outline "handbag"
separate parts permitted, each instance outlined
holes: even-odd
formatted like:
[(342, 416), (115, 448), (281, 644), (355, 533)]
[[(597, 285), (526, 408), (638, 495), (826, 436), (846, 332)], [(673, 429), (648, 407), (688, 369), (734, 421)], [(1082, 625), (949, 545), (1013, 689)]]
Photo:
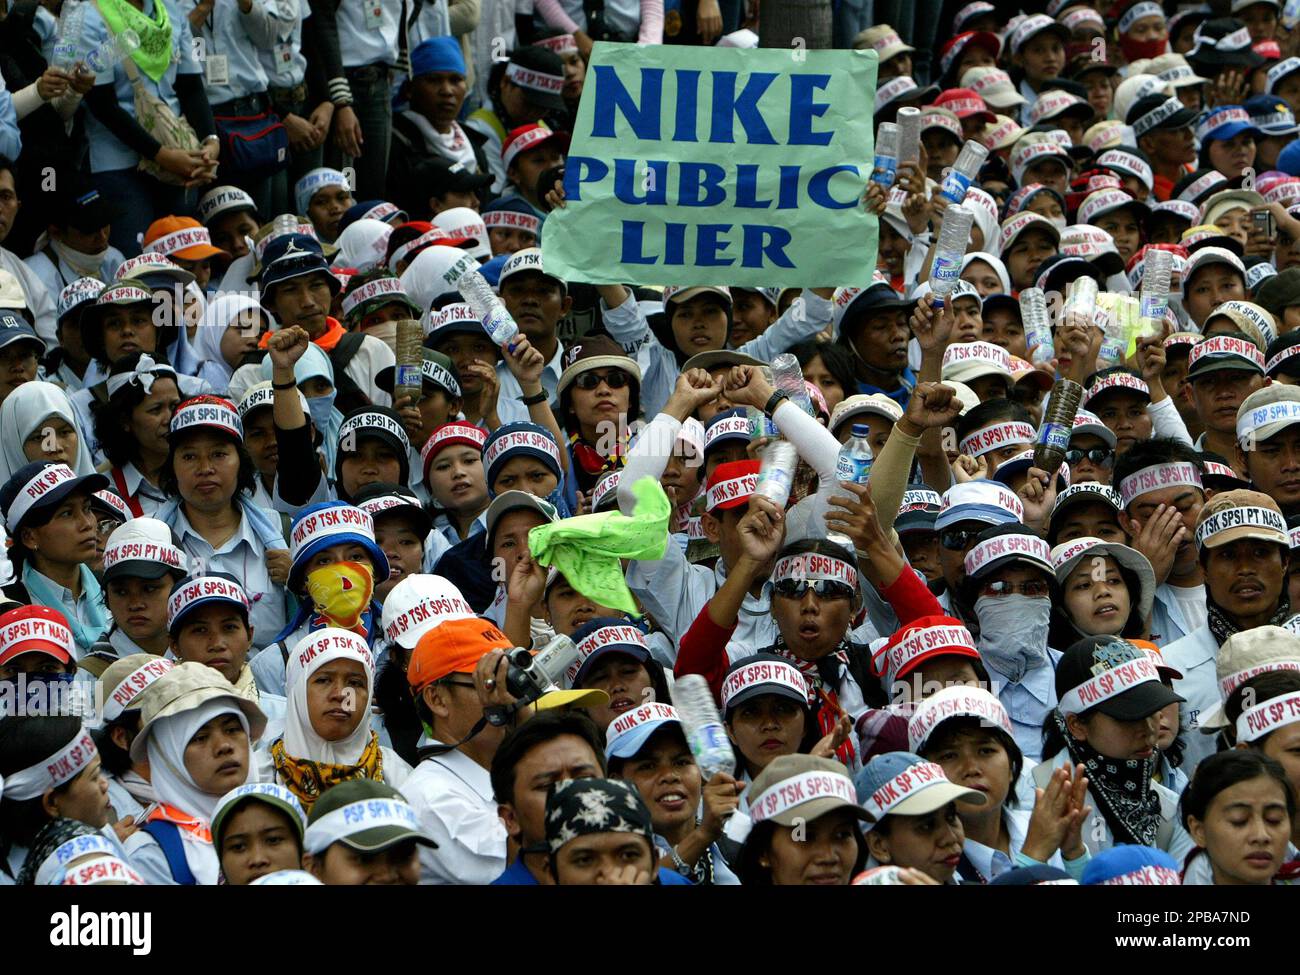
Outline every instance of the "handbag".
[(268, 109), (255, 115), (241, 116), (213, 116), (221, 148), (221, 158), (224, 165), (250, 179), (266, 178), (287, 168), (289, 160), (287, 131), (279, 115)]

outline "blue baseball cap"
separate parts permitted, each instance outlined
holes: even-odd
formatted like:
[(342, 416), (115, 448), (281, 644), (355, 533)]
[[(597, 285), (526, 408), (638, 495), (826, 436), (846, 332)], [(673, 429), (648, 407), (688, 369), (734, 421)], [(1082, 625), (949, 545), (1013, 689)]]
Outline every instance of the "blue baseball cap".
[(960, 522), (973, 521), (989, 525), (1017, 524), (1023, 522), (1023, 505), (1017, 496), (1000, 483), (985, 479), (977, 479), (950, 487), (942, 496), (941, 507), (935, 521), (935, 530), (940, 531)]
[(0, 310), (0, 348), (5, 348), (15, 343), (26, 342), (38, 347), (36, 353), (38, 357), (44, 355), (46, 349), (46, 345), (24, 318), (8, 310)]
[(875, 824), (888, 815), (920, 816), (942, 809), (951, 802), (962, 801), (984, 806), (988, 799), (983, 793), (959, 786), (949, 781), (941, 766), (910, 752), (898, 751), (875, 755), (859, 773), (854, 781), (858, 800)]
[(459, 40), (454, 37), (445, 35), (426, 39), (419, 44), (410, 52), (411, 78), (417, 78), (428, 73), (452, 73), (464, 76), (468, 73)]
[(1037, 866), (1015, 868), (999, 875), (990, 881), (989, 885), (1017, 886), (1032, 885), (1078, 885), (1078, 881), (1072, 878), (1066, 871), (1047, 865), (1035, 865)]
[(675, 727), (684, 734), (677, 710), (669, 705), (653, 701), (623, 713), (611, 722), (607, 730), (606, 758), (632, 759), (638, 754), (652, 736), (665, 727)]
[(294, 278), (322, 272), (328, 280), (332, 296), (337, 294), (343, 287), (331, 271), (330, 266), (323, 253), (320, 242), (314, 237), (303, 234), (287, 234), (273, 239), (267, 246), (263, 255), (259, 281), (261, 303), (266, 307), (271, 291), (277, 284)]
[(246, 623), (250, 614), (251, 601), (240, 583), (233, 575), (214, 572), (180, 580), (174, 585), (168, 598), (168, 609), (167, 620), (169, 633), (175, 633), (189, 614), (204, 606), (222, 604), (233, 606), (242, 612)]
[(340, 233), (353, 223), (362, 219), (373, 219), (382, 221), (394, 227), (407, 222), (409, 218), (407, 212), (386, 201), (374, 199), (356, 203), (346, 210), (339, 222), (339, 229)]
[(357, 544), (365, 549), (373, 567), (376, 586), (389, 578), (390, 566), (384, 553), (376, 543), (372, 516), (362, 509), (342, 501), (325, 501), (306, 507), (294, 518), (290, 533), (292, 560), (287, 583), (291, 591), (300, 592), (304, 584), (309, 561), (323, 549), (340, 544)]
[(21, 467), (0, 488), (0, 508), (4, 513), (6, 526), (11, 536), (15, 533), (29, 514), (61, 503), (65, 498), (79, 491), (90, 493), (109, 487), (108, 477), (98, 473), (79, 476), (65, 464), (53, 462), (32, 462)]
[(528, 456), (540, 461), (558, 478), (562, 478), (562, 465), (559, 445), (552, 432), (538, 424), (522, 421), (501, 425), (484, 442), (482, 457), (489, 491), (505, 463), (516, 456)]
[(612, 617), (601, 617), (590, 620), (573, 632), (572, 639), (578, 650), (578, 657), (565, 673), (570, 687), (580, 687), (597, 660), (611, 653), (623, 654), (645, 664), (651, 660), (651, 655), (642, 630), (632, 620)]
[(1209, 141), (1222, 141), (1229, 140), (1245, 132), (1251, 132), (1257, 136), (1261, 134), (1244, 107), (1235, 104), (1217, 107), (1204, 113), (1198, 121), (1196, 128), (1196, 135), (1202, 147)]
[(741, 442), (747, 445), (751, 439), (748, 415), (744, 408), (737, 408), (718, 413), (706, 424), (704, 439), (704, 453), (706, 457), (711, 449), (725, 442)]
[(1138, 845), (1119, 845), (1094, 854), (1084, 870), (1081, 883), (1086, 886), (1101, 885), (1182, 885), (1178, 863), (1170, 854), (1155, 848)]
[(1300, 133), (1300, 127), (1290, 106), (1283, 100), (1273, 95), (1261, 94), (1247, 99), (1243, 106), (1248, 113), (1252, 121), (1265, 136), (1282, 136)]
[(495, 289), (498, 285), (501, 271), (511, 255), (504, 253), (495, 256), (480, 266), (479, 272)]

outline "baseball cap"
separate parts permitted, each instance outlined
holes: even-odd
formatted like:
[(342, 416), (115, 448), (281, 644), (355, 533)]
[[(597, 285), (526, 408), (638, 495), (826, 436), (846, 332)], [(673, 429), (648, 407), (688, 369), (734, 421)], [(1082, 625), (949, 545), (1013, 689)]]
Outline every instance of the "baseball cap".
[(54, 658), (64, 665), (75, 665), (76, 649), (74, 637), (64, 614), (52, 608), (39, 605), (29, 605), (12, 609), (0, 615), (0, 665), (4, 665), (16, 657), (31, 652), (43, 653)]
[(156, 220), (148, 226), (141, 242), (146, 253), (156, 253), (167, 257), (190, 261), (197, 261), (220, 257), (229, 259), (230, 255), (212, 245), (208, 230), (196, 220), (188, 217), (168, 216)]
[(120, 219), (124, 211), (103, 196), (94, 187), (82, 184), (57, 198), (51, 223), (60, 227), (70, 227), (83, 233), (94, 234)]
[(997, 114), (995, 122), (986, 126), (981, 135), (981, 140), (986, 147), (992, 151), (1007, 149), (1013, 146), (1023, 135), (1024, 130), (1015, 119)]
[(873, 666), (886, 686), (891, 686), (930, 659), (946, 656), (958, 656), (976, 660), (980, 659), (974, 640), (968, 629), (957, 618), (937, 615), (917, 618), (893, 633), (873, 654)]
[(99, 678), (103, 696), (101, 715), (105, 724), (115, 721), (127, 711), (140, 709), (142, 701), (140, 696), (160, 678), (176, 666), (176, 662), (168, 658), (141, 652), (117, 659), (106, 668)]
[(991, 480), (978, 479), (955, 485), (944, 492), (941, 498), (941, 507), (935, 523), (935, 531), (941, 531), (954, 524), (965, 521), (976, 521), (991, 525), (996, 525), (1022, 522), (1024, 515), (1023, 505), (1018, 497), (1004, 486)]
[(1236, 429), (1237, 439), (1243, 450), (1251, 450), (1253, 444), (1270, 439), (1287, 427), (1300, 422), (1300, 387), (1271, 382), (1271, 384), (1250, 394), (1241, 404), (1238, 411)]
[(870, 415), (880, 416), (892, 424), (897, 422), (903, 417), (903, 409), (896, 401), (883, 394), (856, 394), (841, 401), (832, 412), (829, 424), (830, 431), (833, 435), (843, 424), (861, 416)]
[(944, 76), (948, 76), (952, 68), (956, 65), (964, 51), (971, 46), (983, 48), (994, 62), (998, 60), (1002, 47), (1002, 42), (998, 35), (989, 31), (965, 31), (956, 34), (945, 43), (940, 50), (940, 73)]
[(492, 539), (497, 524), (501, 517), (512, 511), (523, 509), (533, 510), (542, 516), (547, 523), (559, 520), (558, 512), (550, 502), (524, 491), (510, 490), (501, 493), (494, 497), (485, 514), (486, 532), (488, 538)]
[(242, 189), (231, 185), (224, 185), (213, 188), (202, 195), (198, 204), (197, 211), (200, 221), (206, 226), (217, 216), (226, 212), (245, 210), (256, 215), (256, 204), (252, 197)]
[(1060, 544), (1051, 550), (1051, 559), (1058, 584), (1064, 586), (1068, 578), (1085, 558), (1110, 557), (1122, 568), (1131, 572), (1137, 577), (1139, 585), (1136, 602), (1137, 617), (1145, 621), (1150, 615), (1157, 584), (1153, 568), (1145, 555), (1124, 544), (1108, 542), (1096, 537), (1079, 537)]
[(1223, 711), (1223, 703), (1245, 682), (1262, 673), (1284, 670), (1300, 672), (1300, 637), (1287, 628), (1267, 624), (1237, 632), (1224, 641), (1215, 657), (1216, 675), (1220, 697), (1214, 704), (1200, 713), (1197, 718), (1197, 726), (1206, 733), (1213, 733), (1228, 724)]
[(1199, 248), (1189, 254), (1182, 277), (1182, 288), (1184, 300), (1186, 298), (1188, 286), (1195, 272), (1204, 267), (1214, 264), (1223, 264), (1239, 272), (1245, 281), (1245, 269), (1239, 257), (1231, 251), (1218, 246), (1209, 246)]
[(306, 814), (295, 794), (285, 787), (275, 782), (251, 782), (237, 787), (220, 798), (214, 808), (210, 823), (210, 830), (214, 845), (220, 856), (224, 827), (230, 816), (237, 808), (249, 802), (262, 802), (283, 813), (289, 821), (301, 844), (306, 826)]
[(1062, 233), (1051, 220), (1033, 211), (1024, 211), (1003, 222), (1000, 229), (998, 255), (1005, 255), (1024, 232), (1034, 229), (1044, 232), (1051, 238), (1054, 245), (1059, 245)]
[(293, 520), (290, 533), (291, 563), (287, 584), (291, 591), (302, 592), (310, 561), (323, 550), (336, 545), (355, 544), (364, 548), (372, 564), (374, 578), (378, 583), (388, 578), (390, 570), (386, 556), (375, 540), (373, 518), (367, 511), (343, 501), (327, 501), (310, 505), (302, 509)]
[(1058, 494), (1053, 506), (1050, 518), (1051, 525), (1054, 530), (1058, 518), (1071, 505), (1083, 503), (1100, 503), (1110, 506), (1117, 513), (1123, 510), (1124, 505), (1120, 493), (1113, 488), (1095, 481), (1082, 481), (1072, 484)]
[(1264, 356), (1258, 345), (1243, 333), (1221, 333), (1208, 337), (1193, 345), (1189, 353), (1187, 379), (1193, 381), (1212, 372), (1227, 370), (1243, 371), (1261, 375), (1265, 372)]
[(563, 279), (547, 271), (544, 266), (543, 253), (540, 248), (533, 247), (522, 249), (514, 253), (506, 262), (502, 268), (498, 281), (498, 291), (509, 278), (517, 274), (532, 272), (537, 273), (559, 284), (561, 290), (567, 294), (567, 284)]
[(1195, 122), (1197, 115), (1195, 111), (1187, 107), (1177, 98), (1161, 94), (1152, 94), (1139, 98), (1129, 109), (1124, 121), (1131, 127), (1138, 138), (1154, 130), (1174, 130), (1191, 126)]
[(873, 50), (877, 53), (879, 61), (882, 63), (900, 54), (915, 51), (914, 47), (904, 42), (892, 26), (881, 24), (865, 29), (856, 35), (853, 42), (853, 48), (857, 50)]
[[(1072, 161), (1068, 148), (1054, 139), (1042, 137), (1034, 139), (1031, 133), (1023, 137), (1017, 142), (1011, 154), (1010, 163), (1012, 174), (1018, 184), (1026, 183), (1028, 169), (1045, 159), (1055, 160), (1068, 176), (1071, 169)], [(1045, 217), (1034, 214), (1049, 223)], [(1040, 137), (1046, 134), (1037, 133)]]
[(776, 757), (755, 778), (747, 791), (750, 796), (749, 813), (755, 824), (770, 821), (786, 827), (814, 820), (839, 809), (847, 809), (859, 820), (871, 820), (870, 816), (858, 803), (854, 785), (844, 765), (838, 761), (801, 754), (792, 754)]
[(981, 341), (950, 344), (944, 354), (942, 368), (942, 381), (954, 380), (968, 383), (974, 379), (989, 375), (1002, 376), (1011, 384), (1011, 371), (1010, 356), (1002, 347)]
[(383, 604), (381, 620), (385, 639), (408, 650), (414, 649), (421, 637), (440, 624), (452, 620), (475, 620), (475, 613), (458, 588), (444, 577), (432, 574), (413, 574), (402, 579), (392, 588)]
[(958, 119), (976, 118), (986, 123), (996, 122), (996, 115), (989, 110), (982, 97), (972, 90), (965, 88), (952, 88), (942, 92), (934, 104), (954, 113)]
[(986, 726), (1001, 728), (1010, 738), (1013, 734), (1009, 713), (997, 697), (984, 688), (954, 684), (941, 690), (917, 704), (908, 722), (909, 749), (918, 753), (923, 750), (927, 742), (943, 723), (956, 718), (976, 718)]
[(492, 622), (474, 617), (465, 619), (457, 618), (443, 621), (425, 632), (415, 644), (407, 670), (407, 679), (413, 694), (417, 695), (427, 686), (453, 673), (473, 673), (478, 662), (485, 654), (494, 649), (508, 650), (514, 648), (512, 643)]
[(170, 527), (165, 523), (150, 517), (132, 518), (115, 529), (107, 538), (103, 559), (103, 581), (107, 582), (119, 577), (157, 579), (168, 572), (177, 573), (182, 577), (189, 574), (190, 559), (176, 543)]
[(1112, 449), (1117, 445), (1117, 439), (1114, 433), (1093, 413), (1084, 409), (1079, 409), (1076, 413), (1070, 434), (1071, 440), (1076, 436), (1083, 435), (1092, 435), (1100, 438)]
[[(999, 109), (1011, 109), (1024, 104), (1026, 100), (1018, 91), (1007, 73), (1001, 69), (990, 66), (971, 67), (961, 76), (960, 83), (963, 88), (971, 91), (987, 105)], [(997, 115), (990, 123), (996, 124)]]
[(670, 705), (652, 701), (621, 714), (612, 721), (607, 729), (605, 751), (606, 758), (630, 759), (636, 756), (654, 734), (666, 727), (675, 727), (684, 734), (677, 710)]
[(749, 499), (756, 491), (758, 475), (761, 465), (759, 461), (744, 460), (719, 464), (708, 478), (706, 492), (706, 511), (710, 513), (737, 507), (748, 503)]
[(921, 816), (942, 809), (950, 803), (959, 801), (977, 805), (986, 805), (987, 798), (983, 793), (959, 786), (949, 781), (942, 767), (913, 753), (901, 751), (875, 755), (858, 774), (854, 782), (857, 796), (866, 812), (869, 823), (876, 823), (889, 815)]
[(1204, 504), (1198, 517), (1195, 533), (1196, 544), (1200, 550), (1217, 548), (1241, 539), (1251, 539), (1278, 544), (1289, 550), (1290, 538), (1285, 519), (1277, 503), (1268, 495), (1254, 490), (1240, 489), (1217, 493)]
[(438, 845), (426, 832), (417, 813), (397, 790), (387, 783), (366, 778), (345, 781), (326, 790), (315, 803), (308, 818), (303, 840), (303, 850), (318, 857), (335, 842), (340, 842), (353, 849), (365, 853), (376, 853), (408, 840), (436, 850)]
[(909, 484), (905, 490), (894, 525), (895, 531), (900, 535), (910, 531), (935, 531), (935, 522), (942, 503), (941, 494), (924, 484)]
[(565, 676), (570, 688), (580, 688), (596, 662), (603, 657), (611, 653), (630, 657), (643, 664), (648, 664), (652, 658), (643, 631), (628, 619), (612, 617), (598, 617), (585, 622), (573, 632), (572, 638), (579, 654), (567, 669)]
[(975, 582), (993, 574), (1007, 565), (1018, 563), (1038, 569), (1054, 579), (1050, 545), (1032, 529), (1022, 524), (1002, 524), (986, 528), (977, 535), (974, 544), (965, 556), (964, 566), (968, 582)]
[(241, 611), (247, 621), (251, 606), (251, 601), (242, 586), (233, 576), (223, 573), (212, 573), (183, 579), (174, 585), (168, 598), (167, 609), (168, 631), (174, 634), (188, 615), (198, 609), (209, 605), (224, 604), (232, 606)]
[(1035, 14), (1025, 18), (1011, 30), (1008, 40), (1008, 46), (1012, 54), (1019, 54), (1028, 41), (1042, 33), (1047, 32), (1054, 33), (1065, 45), (1070, 39), (1070, 30), (1045, 14)]
[(1163, 685), (1156, 667), (1141, 649), (1121, 638), (1107, 635), (1086, 637), (1069, 647), (1058, 661), (1055, 680), (1060, 712), (1064, 715), (1083, 714), (1095, 711), (1120, 721), (1140, 720), (1171, 704), (1186, 700)]
[(809, 708), (807, 680), (799, 670), (787, 659), (771, 653), (757, 653), (738, 660), (729, 667), (723, 681), (720, 696), (721, 709), (724, 715), (729, 714), (731, 710), (757, 697), (772, 695), (798, 702), (805, 710)]
[(514, 128), (503, 141), (502, 152), (503, 166), (508, 170), (514, 161), (520, 154), (530, 151), (547, 142), (554, 143), (561, 154), (567, 152), (571, 136), (566, 132), (554, 130), (544, 123), (531, 123)]
[(65, 464), (50, 462), (32, 462), (18, 469), (0, 489), (0, 508), (5, 514), (5, 525), (12, 538), (28, 514), (57, 505), (72, 494), (83, 491), (87, 493), (107, 488), (108, 480), (104, 475), (96, 473), (79, 476)]

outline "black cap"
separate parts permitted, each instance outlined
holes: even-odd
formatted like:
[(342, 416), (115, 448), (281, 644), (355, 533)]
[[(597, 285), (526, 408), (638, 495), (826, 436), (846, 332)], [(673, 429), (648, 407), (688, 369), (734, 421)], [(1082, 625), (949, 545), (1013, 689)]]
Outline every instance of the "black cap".
[(490, 174), (480, 174), (460, 163), (450, 164), (436, 160), (424, 160), (417, 168), (417, 179), (426, 190), (429, 197), (439, 197), (451, 192), (481, 192), (491, 185), (493, 178)]
[[(1139, 133), (1135, 127), (1135, 136), (1139, 138), (1151, 131), (1160, 130), (1174, 130), (1192, 126), (1197, 118), (1197, 111), (1183, 106)], [(1133, 126), (1141, 119), (1151, 113), (1159, 111), (1173, 97), (1160, 94), (1144, 96), (1131, 106), (1125, 119), (1126, 125)]]
[[(1300, 331), (1293, 331), (1280, 336), (1269, 344), (1265, 357), (1266, 363), (1272, 363), (1274, 359), (1282, 353), (1291, 350), (1297, 350), (1292, 354), (1267, 369), (1270, 379), (1277, 379), (1279, 374), (1295, 379), (1300, 379), (1300, 347)], [(1300, 275), (1300, 269), (1297, 269), (1297, 275)], [(1275, 313), (1280, 318), (1280, 313)]]
[[(509, 63), (539, 74), (562, 78), (564, 74), (564, 65), (559, 55), (549, 49), (537, 46), (523, 46), (510, 53)], [(562, 95), (558, 92), (544, 92), (533, 87), (521, 86), (527, 101), (536, 106), (549, 109), (562, 110), (566, 107)]]
[[(1263, 282), (1255, 296), (1255, 302), (1280, 320), (1283, 316), (1286, 308), (1300, 304), (1300, 268), (1293, 267), (1281, 271)], [(1287, 333), (1292, 336), (1300, 333)], [(1274, 353), (1270, 350), (1269, 359)]]
[(83, 233), (96, 233), (122, 217), (123, 211), (104, 197), (93, 187), (81, 185), (58, 197), (51, 223), (59, 227), (69, 227)]
[(1217, 73), (1218, 69), (1231, 67), (1256, 68), (1267, 60), (1254, 50), (1250, 42), (1226, 50), (1215, 46), (1214, 42), (1248, 29), (1243, 21), (1230, 17), (1207, 20), (1197, 30), (1198, 40), (1185, 56), (1188, 63), (1198, 75), (1204, 76)]
[[(1084, 638), (1068, 648), (1057, 663), (1055, 681), (1058, 700), (1076, 688), (1104, 672), (1136, 660), (1145, 659), (1145, 652), (1122, 638), (1105, 635)], [(1159, 681), (1159, 680), (1141, 682), (1087, 709), (1083, 713), (1099, 712), (1119, 721), (1139, 721), (1169, 705), (1186, 701)]]
[(414, 520), (416, 533), (422, 542), (432, 529), (433, 521), (418, 497), (408, 488), (393, 483), (373, 482), (361, 488), (353, 500), (355, 506), (367, 511), (375, 521), (391, 512), (399, 513)]

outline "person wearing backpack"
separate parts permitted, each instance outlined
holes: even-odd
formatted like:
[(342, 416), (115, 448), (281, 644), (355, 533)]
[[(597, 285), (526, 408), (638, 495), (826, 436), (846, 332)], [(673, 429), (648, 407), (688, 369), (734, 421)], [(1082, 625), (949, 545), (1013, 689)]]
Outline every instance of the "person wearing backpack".
[(395, 368), (395, 354), (388, 345), (375, 337), (346, 331), (340, 322), (329, 315), (329, 307), (342, 286), (331, 272), (318, 241), (307, 235), (293, 234), (277, 238), (266, 248), (259, 280), (261, 305), (275, 316), (280, 328), (302, 325), (313, 342), (329, 355), (335, 378), (337, 408), (344, 413), (361, 406), (391, 406), (391, 396), (378, 388), (377, 377), (385, 368)]

